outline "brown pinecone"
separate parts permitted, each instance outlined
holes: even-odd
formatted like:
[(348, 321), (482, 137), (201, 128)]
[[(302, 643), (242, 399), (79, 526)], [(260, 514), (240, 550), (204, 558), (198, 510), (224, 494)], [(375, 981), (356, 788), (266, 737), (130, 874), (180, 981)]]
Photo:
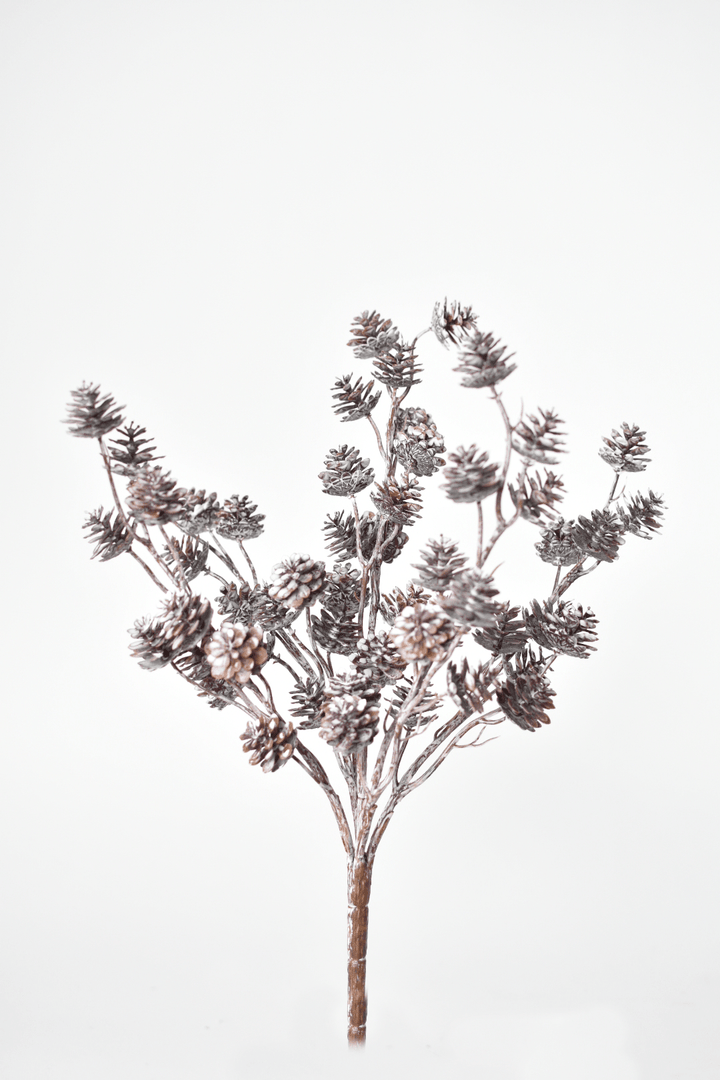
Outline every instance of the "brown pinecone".
[(378, 609), (385, 622), (389, 625), (393, 625), (399, 615), (405, 608), (427, 603), (430, 599), (430, 595), (421, 588), (418, 588), (411, 582), (406, 588), (405, 592), (396, 587), (390, 594), (384, 594)]
[(185, 492), (183, 502), (185, 511), (174, 522), (182, 531), (191, 536), (197, 536), (204, 532), (212, 531), (217, 524), (221, 511), (215, 492), (207, 495), (204, 489), (199, 491), (192, 488)]
[(136, 642), (131, 647), (131, 652), (139, 661), (141, 667), (146, 670), (154, 670), (167, 665), (179, 654), (188, 651), (207, 633), (212, 617), (212, 609), (208, 600), (199, 596), (187, 596), (183, 594), (175, 594), (165, 601), (160, 617), (154, 620), (144, 619), (138, 620), (130, 633)]
[(144, 469), (131, 478), (128, 485), (126, 501), (128, 507), (135, 517), (148, 523), (160, 525), (177, 520), (185, 511), (185, 489), (176, 487), (176, 481), (171, 478), (169, 473), (163, 473), (159, 466)]
[(543, 464), (558, 464), (557, 454), (564, 452), (563, 439), (558, 429), (564, 422), (551, 410), (547, 411), (539, 409), (542, 419), (530, 414), (526, 420), (520, 420), (513, 429), (512, 446), (524, 461), (533, 461)]
[(618, 474), (622, 471), (631, 472), (643, 471), (652, 460), (645, 456), (649, 451), (649, 447), (645, 444), (644, 439), (646, 432), (640, 430), (637, 425), (629, 425), (623, 421), (621, 433), (613, 429), (611, 438), (602, 437), (606, 446), (600, 449), (599, 456), (610, 465)]
[(478, 502), (497, 492), (501, 482), (497, 474), (499, 467), (496, 463), (488, 463), (488, 452), (479, 452), (474, 443), (467, 449), (459, 447), (457, 451), (449, 455), (449, 463), (443, 474), (445, 482), (442, 486), (450, 500), (460, 502)]
[(550, 719), (544, 710), (553, 709), (554, 705), (551, 700), (555, 695), (541, 669), (545, 666), (543, 661), (535, 657), (530, 647), (514, 657), (509, 666), (505, 684), (497, 692), (496, 697), (497, 703), (507, 717), (524, 730), (535, 730), (542, 724), (550, 724)]
[(460, 364), (455, 370), (461, 374), (461, 385), (470, 388), (482, 388), (494, 385), (508, 376), (516, 369), (516, 365), (508, 363), (514, 353), (506, 356), (507, 346), (501, 346), (491, 333), (483, 333), (474, 326), (468, 332), (459, 356)]
[(420, 571), (420, 575), (413, 581), (422, 588), (438, 592), (444, 592), (449, 589), (455, 576), (465, 567), (466, 557), (460, 554), (457, 543), (446, 539), (441, 535), (439, 540), (429, 539), (428, 548), (421, 551), (421, 564), (411, 564)]
[(396, 344), (399, 338), (399, 332), (390, 319), (385, 320), (375, 311), (370, 312), (366, 310), (359, 316), (354, 319), (351, 329), (352, 338), (347, 344), (353, 348), (356, 358), (361, 359), (373, 358), (383, 354)]
[(268, 590), (268, 595), (286, 608), (298, 611), (315, 603), (320, 592), (325, 586), (325, 562), (315, 561), (307, 554), (294, 554), (288, 559), (275, 565), (273, 569), (273, 581)]
[(107, 446), (112, 463), (111, 468), (114, 473), (130, 477), (154, 461), (161, 460), (163, 456), (155, 455), (156, 446), (150, 444), (153, 440), (141, 437), (146, 434), (146, 429), (131, 422), (124, 428), (120, 429), (118, 438), (111, 440)]
[(617, 511), (620, 520), (625, 531), (646, 539), (652, 539), (652, 532), (659, 530), (663, 526), (659, 519), (664, 516), (663, 505), (663, 498), (650, 491), (647, 496), (640, 494), (629, 497), (627, 507), (618, 506)]
[(476, 671), (471, 670), (466, 657), (459, 668), (450, 661), (447, 666), (447, 684), (448, 692), (453, 701), (464, 713), (467, 719), (474, 713), (482, 713), (486, 702), (491, 699), (494, 682), (497, 671), (489, 664), (484, 665)]
[(578, 658), (587, 658), (590, 651), (596, 651), (592, 642), (598, 639), (595, 629), (598, 621), (591, 610), (584, 611), (581, 605), (576, 607), (572, 602), (559, 600), (556, 611), (552, 602), (545, 602), (542, 606), (534, 599), (530, 610), (524, 608), (523, 615), (528, 634), (541, 646), (551, 651)]
[(412, 607), (408, 606), (398, 615), (390, 632), (390, 638), (402, 657), (409, 663), (416, 661), (433, 661), (441, 659), (447, 653), (450, 642), (457, 632), (457, 628), (444, 612), (428, 605), (419, 605)]
[(516, 617), (520, 614), (520, 607), (511, 607), (508, 601), (501, 606), (496, 618), (495, 625), (488, 628), (481, 628), (474, 630), (473, 637), (476, 642), (496, 656), (510, 656), (522, 650), (527, 644), (527, 633), (523, 620)]
[(215, 527), (215, 531), (224, 538), (240, 541), (257, 537), (263, 532), (264, 527), (263, 522), (265, 515), (255, 513), (257, 505), (250, 502), (247, 496), (240, 498), (234, 494), (230, 499), (226, 500), (218, 515)]
[(177, 666), (186, 677), (196, 684), (200, 690), (198, 697), (207, 698), (210, 707), (220, 710), (226, 708), (237, 695), (236, 689), (230, 684), (223, 680), (213, 678), (207, 656), (200, 645), (195, 645), (191, 651), (180, 656), (177, 661)]
[(517, 480), (518, 488), (514, 488), (512, 484), (508, 484), (508, 488), (513, 504), (517, 507), (521, 501), (521, 517), (536, 524), (541, 523), (544, 515), (550, 520), (554, 520), (556, 512), (554, 503), (562, 501), (564, 485), (562, 479), (546, 469), (546, 476), (543, 482), (537, 469), (534, 477), (520, 473)]
[(417, 501), (419, 494), (423, 489), (416, 481), (409, 477), (406, 483), (390, 478), (385, 482), (376, 483), (377, 491), (370, 494), (371, 499), (379, 511), (384, 514), (392, 522), (402, 525), (412, 524), (416, 518), (420, 516), (421, 502)]
[(292, 757), (297, 741), (297, 734), (292, 723), (273, 715), (269, 718), (263, 717), (257, 721), (250, 721), (242, 737), (244, 752), (251, 752), (250, 765), (260, 765), (264, 773), (278, 771)]
[(325, 703), (324, 683), (317, 677), (310, 677), (304, 682), (299, 679), (289, 693), (294, 704), (290, 709), (291, 714), (297, 717), (307, 717), (298, 726), (303, 729), (314, 729), (319, 727), (321, 722), (321, 713)]
[(373, 482), (375, 474), (373, 469), (369, 465), (369, 458), (361, 459), (359, 450), (344, 444), (336, 449), (331, 449), (325, 459), (326, 469), (317, 475), (322, 480), (325, 493), (340, 497), (351, 497), (363, 490)]
[(241, 623), (234, 624), (226, 622), (202, 645), (210, 663), (212, 676), (217, 679), (232, 680), (240, 684), (247, 683), (268, 659), (268, 653), (263, 642), (263, 630), (257, 626), (247, 626)]
[(237, 582), (225, 583), (221, 586), (220, 595), (215, 600), (219, 614), (230, 616), (224, 621), (235, 623), (235, 622), (252, 623), (250, 600), (251, 591), (248, 583), (243, 580), (238, 588)]
[(101, 561), (108, 561), (130, 549), (132, 544), (132, 538), (123, 521), (115, 511), (109, 511), (103, 517), (103, 506), (97, 511), (88, 515), (85, 523), (81, 528), (89, 530), (87, 539), (96, 545), (91, 558), (100, 557)]
[(542, 531), (542, 539), (535, 544), (535, 548), (542, 560), (556, 566), (571, 566), (583, 561), (584, 555), (574, 540), (575, 524), (574, 519), (566, 522), (563, 518), (559, 518), (554, 524)]
[(431, 476), (446, 463), (439, 455), (445, 451), (444, 441), (430, 415), (422, 408), (399, 408), (397, 414), (396, 432), (393, 445), (399, 460), (409, 471), (418, 475)]
[(340, 417), (341, 422), (349, 422), (364, 418), (370, 415), (380, 399), (382, 391), (371, 393), (374, 386), (374, 379), (365, 385), (359, 377), (353, 385), (351, 374), (336, 380), (333, 389), (333, 397), (338, 400), (332, 407), (336, 415)]
[(175, 570), (179, 563), (185, 577), (188, 582), (198, 576), (206, 567), (208, 555), (208, 547), (207, 543), (194, 536), (186, 536), (183, 541), (178, 541), (174, 537), (170, 537), (172, 549), (167, 546), (163, 548), (162, 556), (163, 560), (171, 570)]
[(122, 407), (118, 406), (111, 395), (101, 397), (99, 385), (87, 384), (83, 383), (79, 389), (71, 392), (72, 400), (68, 407), (68, 416), (64, 422), (69, 426), (70, 434), (77, 437), (90, 438), (99, 438), (118, 427), (124, 422), (120, 411)]
[(435, 304), (431, 321), (431, 327), (437, 338), (445, 348), (449, 348), (449, 342), (457, 345), (460, 338), (469, 333), (476, 323), (476, 317), (472, 312), (472, 306), (462, 307), (457, 301), (448, 306), (447, 296), (443, 303), (439, 302)]
[(438, 602), (445, 612), (456, 622), (464, 626), (493, 627), (501, 606), (492, 598), (500, 592), (492, 584), (492, 576), (485, 576), (474, 567), (456, 574), (450, 592), (438, 598)]
[(377, 733), (379, 721), (379, 707), (375, 704), (371, 704), (367, 698), (351, 693), (343, 693), (329, 697), (324, 708), (319, 733), (320, 737), (340, 753), (347, 754), (354, 752), (369, 744)]
[(323, 608), (319, 617), (314, 615), (311, 618), (312, 633), (317, 644), (328, 651), (341, 655), (348, 655), (356, 649), (357, 645), (359, 629), (357, 622), (353, 616), (336, 615)]
[(356, 651), (350, 658), (356, 670), (367, 680), (368, 684), (380, 688), (401, 678), (406, 663), (393, 645), (386, 633), (377, 635), (373, 634), (361, 639), (357, 642)]

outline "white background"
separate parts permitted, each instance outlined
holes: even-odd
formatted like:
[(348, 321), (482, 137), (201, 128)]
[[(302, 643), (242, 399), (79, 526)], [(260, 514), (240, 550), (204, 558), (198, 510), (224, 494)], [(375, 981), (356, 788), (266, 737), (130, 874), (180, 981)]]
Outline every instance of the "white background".
[[(717, 1075), (718, 954), (716, 617), (717, 217), (718, 6), (710, 1), (496, 2), (45, 2), (4, 0), (1, 24), (5, 647), (2, 758), (2, 1074), (9, 1080), (190, 1080), (395, 1074), (513, 1080), (705, 1080)], [(129, 658), (127, 627), (157, 609), (158, 594), (132, 561), (93, 562), (79, 526), (109, 496), (93, 443), (70, 439), (60, 423), (71, 388), (97, 381), (151, 432), (179, 484), (249, 495), (266, 515), (267, 532), (253, 546), (262, 574), (294, 550), (325, 558), (320, 525), (331, 506), (316, 477), (327, 449), (347, 440), (373, 453), (368, 425), (339, 426), (328, 406), (335, 377), (366, 372), (346, 346), (353, 316), (376, 307), (411, 338), (427, 325), (434, 301), (447, 296), (475, 306), (482, 328), (502, 335), (519, 367), (505, 385), (509, 408), (555, 408), (568, 424), (567, 517), (603, 504), (613, 475), (596, 454), (602, 437), (625, 420), (647, 430), (653, 464), (628, 487), (664, 494), (667, 526), (652, 542), (629, 538), (617, 562), (578, 582), (571, 595), (599, 615), (599, 651), (589, 660), (557, 663), (553, 725), (531, 735), (513, 727), (485, 749), (459, 752), (396, 813), (377, 859), (370, 922), (368, 1047), (364, 1060), (348, 1059), (344, 1044), (345, 885), (342, 849), (323, 795), (297, 767), (265, 776), (242, 755), (237, 714), (212, 711), (169, 671), (146, 674)], [(428, 335), (419, 343), (428, 378), (409, 401), (430, 409), (450, 448), (471, 441), (498, 454), (502, 431), (482, 392), (461, 390), (450, 356)], [(534, 528), (522, 521), (498, 550), (498, 585), (515, 604), (547, 594), (553, 572), (533, 555)], [(431, 494), (398, 581), (407, 580), (422, 541), (443, 531), (471, 546), (470, 511)]]

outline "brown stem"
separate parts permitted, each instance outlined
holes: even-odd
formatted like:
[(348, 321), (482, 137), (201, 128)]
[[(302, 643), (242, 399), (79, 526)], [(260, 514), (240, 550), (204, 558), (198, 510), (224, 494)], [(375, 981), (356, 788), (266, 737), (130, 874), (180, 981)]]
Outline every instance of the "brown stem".
[(367, 1004), (366, 985), (366, 965), (368, 930), (368, 914), (371, 883), (372, 864), (364, 859), (348, 860), (348, 1046), (364, 1045), (366, 1037)]

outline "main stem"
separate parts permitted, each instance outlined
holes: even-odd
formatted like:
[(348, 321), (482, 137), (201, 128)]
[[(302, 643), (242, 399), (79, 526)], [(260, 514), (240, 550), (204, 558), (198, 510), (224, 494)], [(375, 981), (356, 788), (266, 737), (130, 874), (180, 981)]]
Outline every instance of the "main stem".
[(367, 1004), (366, 987), (366, 966), (368, 927), (368, 910), (371, 882), (372, 866), (363, 857), (348, 860), (348, 1046), (365, 1044), (366, 1035)]

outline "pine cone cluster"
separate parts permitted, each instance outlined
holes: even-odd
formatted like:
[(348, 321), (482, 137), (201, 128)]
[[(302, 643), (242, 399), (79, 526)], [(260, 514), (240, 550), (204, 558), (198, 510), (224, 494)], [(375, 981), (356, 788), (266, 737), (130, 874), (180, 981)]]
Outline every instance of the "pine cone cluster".
[(473, 635), (475, 641), (496, 656), (507, 657), (519, 652), (527, 645), (528, 637), (524, 621), (516, 617), (520, 614), (520, 607), (511, 607), (508, 601), (501, 606), (496, 618), (494, 626), (474, 630)]
[(562, 479), (546, 468), (544, 481), (537, 470), (534, 478), (521, 471), (517, 480), (518, 487), (514, 488), (512, 484), (508, 484), (508, 489), (513, 503), (516, 507), (521, 504), (521, 517), (536, 524), (541, 523), (544, 516), (553, 521), (556, 513), (554, 503), (562, 501), (564, 485)]
[(230, 499), (226, 500), (217, 517), (215, 530), (221, 537), (238, 541), (254, 538), (260, 535), (264, 529), (263, 521), (266, 515), (255, 513), (257, 505), (252, 503), (246, 495), (241, 498), (234, 494)]
[(325, 585), (325, 564), (321, 561), (314, 561), (308, 554), (295, 554), (274, 566), (273, 571), (273, 581), (268, 590), (269, 597), (285, 607), (297, 611), (314, 604)]
[(545, 710), (553, 709), (552, 697), (556, 696), (542, 670), (545, 665), (543, 660), (536, 657), (530, 647), (515, 656), (508, 666), (505, 683), (497, 692), (496, 697), (497, 703), (507, 717), (522, 729), (531, 731), (539, 728), (541, 724), (549, 724), (550, 720)]
[(435, 303), (431, 321), (431, 328), (440, 342), (445, 348), (449, 348), (449, 341), (456, 346), (462, 337), (475, 327), (476, 319), (471, 306), (463, 307), (457, 302), (448, 305), (447, 296), (443, 303)]
[(470, 388), (482, 388), (492, 386), (504, 379), (516, 369), (516, 365), (508, 363), (514, 353), (506, 356), (507, 346), (501, 346), (491, 333), (483, 333), (473, 326), (469, 331), (463, 342), (463, 346), (459, 356), (460, 364), (455, 370), (461, 374), (461, 385)]
[(604, 509), (599, 511), (593, 509), (590, 520), (580, 514), (573, 529), (573, 540), (576, 546), (587, 556), (606, 562), (612, 562), (618, 557), (620, 545), (624, 544), (623, 529), (623, 522), (612, 510)]
[(445, 451), (444, 441), (431, 417), (423, 408), (399, 408), (397, 414), (396, 432), (393, 445), (399, 460), (409, 471), (418, 475), (429, 476), (438, 471), (445, 463), (444, 459), (438, 456)]
[(352, 497), (370, 485), (375, 477), (374, 470), (369, 465), (369, 458), (362, 459), (358, 450), (344, 444), (336, 449), (331, 449), (325, 459), (326, 469), (319, 474), (325, 493), (335, 496)]
[(455, 637), (457, 630), (451, 619), (442, 611), (429, 605), (406, 606), (395, 619), (390, 635), (391, 640), (403, 659), (409, 663), (441, 660), (447, 653), (451, 640)]
[(115, 511), (110, 511), (103, 515), (103, 507), (97, 511), (88, 515), (85, 523), (81, 528), (88, 530), (87, 539), (96, 545), (92, 554), (91, 559), (99, 556), (101, 561), (108, 561), (118, 556), (131, 548), (133, 538), (120, 517)]
[(333, 389), (333, 396), (337, 402), (332, 406), (333, 410), (342, 422), (351, 422), (368, 417), (379, 401), (383, 391), (372, 392), (374, 385), (374, 379), (365, 385), (359, 377), (353, 385), (351, 375), (346, 375), (336, 380)]
[(651, 460), (645, 456), (649, 453), (649, 447), (644, 443), (645, 431), (641, 431), (637, 425), (629, 425), (623, 421), (621, 433), (613, 429), (611, 438), (603, 437), (603, 442), (607, 445), (599, 450), (599, 456), (610, 465), (618, 473), (623, 472), (639, 472), (644, 470)]
[(108, 448), (112, 463), (111, 468), (114, 473), (125, 476), (131, 477), (154, 461), (161, 460), (161, 457), (155, 454), (156, 446), (151, 445), (152, 439), (142, 438), (146, 433), (146, 429), (131, 423), (119, 430), (119, 437), (110, 441)]
[(72, 401), (67, 408), (67, 423), (71, 435), (84, 438), (99, 438), (120, 426), (123, 422), (121, 411), (122, 407), (118, 406), (111, 395), (101, 396), (100, 386), (83, 383), (79, 389), (71, 392)]
[(457, 502), (479, 502), (498, 491), (501, 481), (497, 474), (499, 466), (489, 462), (487, 452), (479, 452), (474, 443), (467, 449), (459, 447), (457, 451), (449, 455), (449, 463), (443, 474), (445, 483), (441, 485), (450, 499)]
[(386, 481), (376, 483), (377, 491), (371, 493), (370, 497), (377, 509), (387, 517), (391, 522), (402, 525), (411, 525), (420, 515), (422, 505), (419, 499), (419, 493), (424, 490), (411, 476), (405, 482), (391, 478)]
[(263, 772), (274, 772), (286, 764), (293, 754), (297, 741), (297, 734), (292, 724), (274, 715), (268, 718), (264, 717), (256, 721), (251, 721), (241, 737), (243, 744), (243, 751), (251, 754), (250, 765), (260, 765)]
[(177, 518), (174, 523), (189, 536), (198, 536), (202, 533), (214, 530), (220, 516), (221, 510), (214, 491), (207, 496), (205, 490), (197, 491), (193, 488), (184, 491), (183, 503), (184, 509), (182, 515)]
[(627, 507), (618, 506), (617, 513), (625, 531), (646, 539), (652, 539), (652, 532), (660, 529), (662, 524), (659, 519), (664, 515), (662, 497), (657, 495), (650, 491), (647, 496), (640, 494), (629, 497)]
[(369, 686), (379, 689), (400, 679), (406, 667), (406, 663), (385, 632), (378, 635), (372, 634), (357, 641), (356, 650), (350, 657), (353, 667)]
[(572, 566), (582, 561), (584, 557), (583, 551), (575, 544), (575, 524), (574, 519), (566, 522), (563, 518), (559, 518), (556, 522), (547, 528), (543, 529), (541, 540), (534, 545), (536, 550), (543, 561), (556, 566)]
[(590, 651), (596, 651), (593, 642), (597, 640), (596, 626), (598, 621), (591, 610), (584, 611), (581, 605), (575, 606), (572, 602), (559, 600), (556, 610), (553, 603), (547, 601), (541, 606), (538, 600), (533, 600), (530, 610), (524, 608), (523, 613), (526, 628), (531, 638), (541, 646), (551, 651), (578, 658), (588, 658)]
[(448, 590), (457, 574), (464, 569), (466, 562), (466, 557), (460, 554), (457, 543), (446, 539), (441, 535), (439, 540), (429, 539), (427, 548), (421, 551), (421, 564), (410, 564), (421, 572), (414, 580), (421, 588), (443, 593)]
[(563, 422), (553, 410), (546, 411), (540, 408), (540, 418), (530, 414), (526, 420), (520, 420), (513, 429), (512, 447), (524, 461), (533, 461), (543, 464), (557, 464), (558, 460), (557, 454), (564, 452), (563, 439), (559, 429)]
[(185, 489), (177, 487), (176, 482), (168, 473), (163, 473), (159, 465), (142, 470), (130, 479), (127, 490), (126, 504), (135, 517), (150, 524), (162, 525), (176, 520), (185, 513)]
[(263, 632), (260, 627), (226, 622), (219, 630), (215, 631), (203, 645), (204, 650), (209, 662), (213, 679), (232, 680), (240, 684), (246, 684), (268, 659), (268, 653), (263, 641)]
[(155, 670), (167, 665), (178, 655), (189, 650), (206, 635), (212, 618), (212, 610), (209, 601), (199, 596), (188, 596), (184, 594), (174, 594), (164, 604), (160, 618), (138, 620), (130, 633), (135, 640), (130, 647), (132, 655), (137, 658), (141, 667), (146, 670)]
[(390, 319), (384, 319), (375, 311), (370, 312), (366, 310), (359, 316), (354, 319), (351, 328), (352, 339), (347, 344), (354, 349), (354, 355), (359, 359), (368, 359), (377, 357), (387, 352), (398, 343), (399, 332)]
[(454, 577), (450, 591), (446, 594), (439, 597), (439, 603), (443, 609), (454, 621), (463, 626), (472, 626), (489, 628), (495, 625), (500, 605), (492, 598), (500, 592), (492, 584), (492, 577), (483, 575), (475, 567), (462, 571)]
[(328, 698), (324, 707), (319, 732), (320, 737), (341, 754), (349, 754), (361, 749), (372, 741), (377, 733), (379, 722), (379, 707), (371, 698), (350, 692), (334, 694)]

